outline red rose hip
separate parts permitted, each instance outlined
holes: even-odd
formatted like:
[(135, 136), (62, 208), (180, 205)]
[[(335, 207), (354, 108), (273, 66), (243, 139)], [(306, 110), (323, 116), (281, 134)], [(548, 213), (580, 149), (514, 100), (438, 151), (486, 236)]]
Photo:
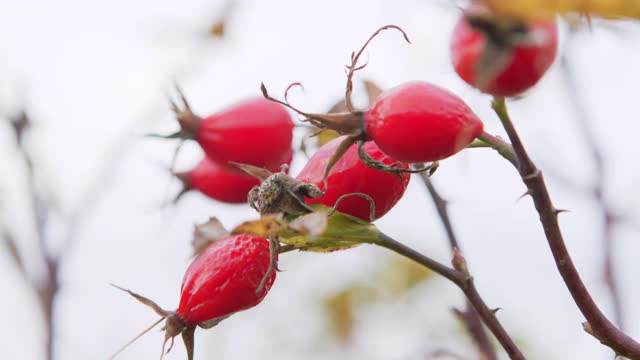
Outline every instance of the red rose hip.
[(183, 98), (185, 109), (180, 111), (174, 103), (174, 109), (181, 127), (180, 136), (195, 139), (210, 159), (221, 164), (226, 164), (231, 161), (269, 168), (276, 166), (291, 149), (293, 123), (289, 114), (283, 106), (258, 97), (246, 100), (229, 107), (225, 110), (203, 118), (196, 116), (191, 110), (188, 104)]
[[(267, 239), (245, 234), (227, 236), (214, 242), (206, 248), (195, 259), (185, 272), (181, 288), (180, 303), (176, 311), (164, 310), (152, 301), (131, 291), (120, 288), (151, 308), (162, 317), (136, 338), (147, 332), (165, 319), (165, 338), (162, 348), (163, 355), (167, 341), (172, 341), (167, 352), (171, 351), (174, 336), (182, 335), (187, 351), (189, 360), (193, 359), (195, 327), (211, 328), (234, 313), (256, 306), (264, 299), (276, 278), (276, 273), (272, 267), (270, 243)], [(124, 350), (131, 342), (117, 352), (112, 358)]]
[[(222, 202), (234, 204), (241, 204), (247, 202), (247, 194), (253, 187), (259, 184), (259, 180), (240, 171), (234, 167), (221, 165), (206, 157), (191, 170), (186, 172), (178, 172), (174, 175), (182, 181), (184, 188), (177, 197), (176, 200), (189, 190), (195, 190), (200, 192), (210, 198)], [(279, 170), (282, 164), (290, 165), (293, 155), (293, 150), (289, 149), (285, 156), (277, 166), (273, 166), (270, 170), (275, 171)]]
[(180, 303), (176, 313), (188, 328), (211, 320), (228, 316), (236, 312), (250, 308), (260, 303), (264, 298), (274, 282), (276, 275), (275, 271), (271, 272), (260, 292), (256, 293), (263, 278), (269, 270), (270, 262), (270, 245), (267, 239), (244, 234), (229, 237), (215, 242), (203, 251), (192, 263), (186, 271), (182, 283)]
[[(526, 25), (513, 34), (503, 34), (500, 39), (491, 37), (481, 30), (471, 26), (466, 16), (462, 16), (456, 25), (451, 40), (450, 49), (453, 66), (460, 77), (467, 83), (485, 93), (497, 96), (513, 96), (521, 93), (536, 85), (553, 63), (556, 57), (558, 42), (557, 27), (555, 21), (541, 20)], [(509, 39), (515, 36), (520, 37), (519, 42)]]
[[(347, 137), (343, 136), (331, 141), (320, 148), (309, 160), (296, 179), (306, 183), (314, 184), (325, 192), (324, 196), (306, 200), (310, 204), (320, 203), (332, 207), (340, 196), (353, 193), (362, 193), (371, 197), (375, 205), (375, 219), (382, 217), (399, 201), (407, 187), (410, 180), (410, 174), (394, 174), (373, 169), (364, 164), (360, 159), (358, 154), (357, 145), (352, 145), (331, 169), (327, 179), (328, 187), (325, 187), (323, 177), (328, 161), (339, 145)], [(360, 218), (369, 222), (370, 203), (364, 198), (354, 196), (343, 199), (338, 206), (337, 210)], [(374, 142), (369, 141), (363, 144), (363, 151), (374, 160), (381, 162), (387, 165), (398, 163), (398, 161), (383, 153)], [(401, 163), (399, 167), (408, 170), (408, 165)]]
[(451, 92), (430, 83), (416, 81), (407, 83), (385, 91), (378, 97), (372, 106), (364, 115), (365, 132), (367, 137), (371, 139), (388, 155), (398, 160), (412, 163), (437, 161), (448, 157), (465, 148), (483, 131), (483, 124), (463, 100)]

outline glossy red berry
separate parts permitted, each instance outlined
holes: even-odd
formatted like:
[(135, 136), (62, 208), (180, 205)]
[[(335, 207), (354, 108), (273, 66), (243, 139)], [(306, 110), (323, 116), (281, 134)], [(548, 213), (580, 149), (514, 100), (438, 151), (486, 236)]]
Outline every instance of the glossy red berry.
[[(512, 96), (522, 93), (536, 84), (543, 76), (555, 60), (558, 43), (557, 27), (555, 21), (544, 20), (533, 22), (527, 25), (526, 30), (531, 39), (521, 44), (507, 45), (496, 44), (482, 31), (471, 26), (464, 15), (456, 24), (451, 41), (450, 48), (453, 65), (459, 76), (467, 83), (485, 93), (500, 96)], [(504, 62), (504, 64), (500, 64), (498, 69), (487, 74), (482, 74), (483, 67), (492, 67), (491, 62)], [(500, 48), (507, 46), (504, 54), (495, 53), (495, 58), (491, 60), (492, 53), (487, 53)], [(497, 57), (506, 56), (503, 61)], [(484, 81), (479, 80), (489, 76)], [(517, 35), (522, 37), (522, 33)], [(494, 44), (489, 44), (491, 40)]]
[(256, 293), (263, 278), (269, 270), (270, 264), (270, 248), (269, 241), (263, 238), (245, 234), (231, 236), (215, 242), (207, 248), (191, 264), (184, 275), (181, 292), (180, 303), (176, 313), (188, 328), (211, 320), (220, 318), (257, 305), (263, 300), (276, 278), (276, 272), (272, 270), (260, 292)]
[[(188, 190), (195, 190), (200, 192), (212, 199), (226, 203), (239, 204), (247, 202), (247, 194), (254, 186), (259, 185), (259, 180), (254, 177), (250, 176), (236, 168), (231, 166), (223, 166), (206, 157), (199, 164), (191, 170), (186, 172), (179, 172), (175, 174), (183, 183), (184, 188), (178, 197)], [(283, 164), (290, 165), (293, 155), (293, 150), (290, 148), (283, 158), (278, 162), (276, 166), (272, 166), (269, 170), (274, 171), (278, 171)]]
[(428, 162), (444, 159), (460, 151), (470, 144), (483, 130), (483, 124), (463, 100), (449, 91), (429, 83), (416, 81), (407, 83), (385, 91), (378, 97), (370, 109), (364, 115), (364, 120), (366, 136), (374, 141), (382, 151), (395, 159), (409, 163)]
[[(375, 218), (378, 219), (384, 215), (399, 201), (407, 187), (410, 180), (410, 175), (406, 173), (399, 175), (372, 169), (361, 161), (358, 154), (357, 145), (353, 144), (331, 169), (327, 179), (328, 187), (324, 185), (323, 176), (328, 161), (339, 145), (346, 138), (342, 136), (331, 141), (320, 148), (309, 160), (304, 168), (296, 178), (300, 181), (316, 185), (325, 192), (324, 196), (312, 199), (307, 199), (307, 203), (312, 204), (319, 203), (332, 207), (340, 196), (352, 193), (362, 193), (371, 197), (375, 204)], [(337, 209), (340, 211), (360, 218), (369, 221), (370, 205), (366, 199), (354, 196), (343, 199)], [(374, 142), (368, 141), (363, 146), (363, 151), (373, 159), (388, 165), (398, 163), (398, 161), (383, 153)], [(408, 169), (408, 164), (400, 163), (399, 168)]]
[(234, 313), (256, 306), (261, 302), (269, 291), (276, 277), (276, 272), (272, 266), (277, 260), (277, 252), (273, 261), (269, 240), (245, 234), (230, 235), (215, 241), (201, 252), (191, 264), (185, 273), (182, 284), (179, 307), (176, 311), (165, 310), (151, 300), (126, 289), (118, 288), (127, 292), (139, 301), (153, 309), (161, 318), (117, 352), (112, 358), (123, 351), (134, 341), (164, 320), (165, 339), (162, 348), (162, 354), (165, 355), (165, 344), (170, 341), (168, 353), (173, 345), (173, 338), (181, 334), (190, 360), (194, 357), (194, 334), (196, 327), (211, 328)]
[(283, 106), (269, 101), (263, 98), (253, 98), (234, 105), (223, 111), (204, 118), (200, 118), (193, 114), (185, 102), (186, 109), (182, 111), (176, 109), (178, 120), (182, 128), (182, 133), (194, 138), (199, 144), (210, 159), (221, 164), (226, 164), (231, 161), (269, 168), (273, 166), (279, 166), (283, 156), (290, 151), (292, 144), (292, 135), (293, 123), (289, 114)]

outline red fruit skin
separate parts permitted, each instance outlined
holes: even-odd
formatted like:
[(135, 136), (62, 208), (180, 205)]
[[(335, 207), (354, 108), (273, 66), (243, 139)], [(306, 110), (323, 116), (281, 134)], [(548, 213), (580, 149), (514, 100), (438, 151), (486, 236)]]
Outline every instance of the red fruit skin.
[(411, 163), (436, 161), (446, 158), (465, 148), (483, 131), (483, 124), (463, 100), (449, 91), (429, 83), (416, 81), (403, 84), (383, 92), (376, 100), (369, 111), (364, 114), (365, 129), (367, 136), (373, 140), (383, 152), (398, 160)]
[[(530, 30), (540, 35), (541, 44), (513, 46), (512, 57), (510, 64), (492, 79), (489, 80), (485, 88), (479, 90), (485, 93), (498, 96), (513, 96), (522, 93), (535, 85), (543, 76), (553, 63), (556, 57), (558, 44), (557, 27), (555, 21), (536, 21), (530, 24)], [(487, 40), (484, 33), (471, 27), (462, 16), (455, 27), (452, 37), (450, 48), (453, 66), (460, 77), (470, 85), (477, 88), (476, 84), (478, 64), (486, 45)]]
[[(240, 171), (239, 169), (229, 166), (223, 166), (206, 157), (194, 168), (188, 172), (188, 179), (187, 183), (189, 188), (200, 192), (212, 199), (222, 202), (234, 204), (243, 204), (247, 203), (247, 194), (253, 187), (259, 185), (260, 181), (256, 178)], [(280, 165), (285, 164), (290, 165), (293, 155), (293, 150), (289, 149), (284, 159), (269, 169), (274, 172), (280, 171)]]
[(270, 289), (276, 278), (276, 270), (268, 277), (261, 292), (256, 295), (256, 291), (260, 283), (270, 266), (270, 259), (269, 240), (245, 234), (241, 234), (227, 237), (212, 244), (192, 262), (184, 275), (181, 292), (180, 303), (176, 313), (188, 328), (207, 321), (253, 307), (262, 301)]
[(226, 164), (230, 161), (268, 168), (275, 165), (291, 147), (293, 123), (289, 114), (283, 106), (261, 97), (247, 100), (237, 104), (221, 112), (202, 119), (197, 130), (196, 139), (208, 157), (219, 163)]
[[(346, 194), (359, 192), (369, 195), (374, 201), (376, 207), (375, 219), (382, 217), (399, 201), (407, 187), (410, 180), (410, 174), (403, 174), (399, 177), (395, 174), (375, 170), (365, 165), (358, 156), (357, 145), (352, 145), (348, 150), (332, 168), (328, 177), (328, 188), (325, 188), (323, 177), (327, 162), (338, 146), (346, 137), (341, 136), (322, 146), (309, 160), (304, 168), (296, 178), (304, 182), (314, 184), (325, 192), (325, 196), (307, 200), (308, 205), (318, 203), (333, 207), (339, 197)], [(368, 200), (355, 196), (343, 199), (338, 207), (338, 211), (369, 221), (370, 205)], [(383, 153), (374, 142), (369, 141), (364, 144), (363, 149), (371, 158), (389, 165), (399, 162)], [(408, 168), (408, 164), (401, 164), (399, 168)]]

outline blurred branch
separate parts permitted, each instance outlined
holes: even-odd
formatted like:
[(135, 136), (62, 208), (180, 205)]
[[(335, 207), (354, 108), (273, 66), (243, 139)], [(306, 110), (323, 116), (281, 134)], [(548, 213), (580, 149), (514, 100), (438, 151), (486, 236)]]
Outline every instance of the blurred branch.
[(588, 291), (571, 259), (558, 223), (558, 214), (562, 211), (555, 208), (552, 202), (541, 171), (536, 166), (530, 158), (508, 114), (504, 98), (495, 97), (492, 104), (494, 110), (500, 119), (510, 139), (519, 161), (518, 171), (528, 190), (527, 194), (531, 196), (537, 211), (557, 267), (564, 281), (576, 304), (587, 320), (583, 325), (585, 331), (597, 338), (600, 342), (610, 347), (618, 354), (634, 359), (640, 359), (640, 344), (627, 335), (613, 324), (600, 310)]
[[(467, 298), (466, 307), (464, 310), (455, 309), (453, 310), (456, 315), (464, 324), (475, 345), (483, 360), (493, 360), (497, 359), (494, 347), (487, 335), (479, 315)], [(419, 174), (431, 197), (436, 208), (439, 217), (445, 229), (452, 252), (461, 251), (460, 246), (454, 231), (447, 208), (448, 202), (441, 197), (432, 183), (429, 175), (423, 172)]]
[[(22, 110), (10, 120), (14, 130), (16, 143), (26, 169), (26, 179), (28, 186), (28, 195), (31, 205), (38, 247), (37, 257), (45, 266), (45, 275), (42, 281), (25, 277), (38, 294), (45, 324), (46, 354), (46, 359), (53, 359), (53, 340), (55, 331), (53, 318), (54, 314), (53, 309), (58, 286), (58, 260), (51, 255), (47, 247), (46, 232), (47, 223), (51, 208), (38, 189), (32, 157), (23, 140), (26, 130), (32, 125), (26, 111)], [(26, 268), (21, 270), (26, 274)], [(17, 254), (17, 247), (13, 244)]]
[(568, 88), (567, 93), (576, 116), (577, 122), (585, 143), (589, 151), (595, 170), (595, 178), (591, 193), (599, 208), (602, 221), (602, 241), (604, 262), (603, 267), (604, 280), (609, 291), (612, 303), (613, 317), (620, 329), (624, 329), (623, 325), (624, 315), (619, 287), (616, 280), (614, 264), (615, 262), (613, 229), (618, 219), (605, 197), (607, 178), (606, 166), (603, 155), (597, 142), (590, 117), (579, 87), (576, 76), (570, 63), (569, 54), (571, 50), (571, 46), (574, 42), (575, 29), (569, 32), (568, 47), (561, 59), (561, 68), (565, 83)]
[(376, 244), (411, 259), (448, 279), (458, 286), (466, 296), (468, 300), (473, 306), (485, 324), (500, 343), (511, 359), (526, 359), (501, 324), (495, 315), (495, 311), (489, 308), (478, 292), (474, 284), (473, 278), (468, 271), (465, 260), (461, 253), (455, 249), (452, 262), (453, 268), (448, 267), (410, 248), (385, 234), (380, 232), (379, 238)]

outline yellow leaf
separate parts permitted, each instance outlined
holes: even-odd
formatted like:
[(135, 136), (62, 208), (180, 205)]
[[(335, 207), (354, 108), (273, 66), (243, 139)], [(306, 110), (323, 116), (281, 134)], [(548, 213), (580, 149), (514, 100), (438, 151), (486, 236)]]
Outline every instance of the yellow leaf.
[(259, 219), (245, 222), (239, 225), (232, 230), (231, 234), (251, 234), (256, 236), (267, 237), (277, 235), (284, 223), (283, 216), (280, 214), (276, 214), (272, 215), (264, 215)]
[(640, 0), (487, 0), (487, 2), (496, 14), (500, 16), (516, 17), (525, 20), (529, 20), (537, 18), (552, 17), (557, 14), (578, 13), (584, 13), (605, 18), (640, 18)]

